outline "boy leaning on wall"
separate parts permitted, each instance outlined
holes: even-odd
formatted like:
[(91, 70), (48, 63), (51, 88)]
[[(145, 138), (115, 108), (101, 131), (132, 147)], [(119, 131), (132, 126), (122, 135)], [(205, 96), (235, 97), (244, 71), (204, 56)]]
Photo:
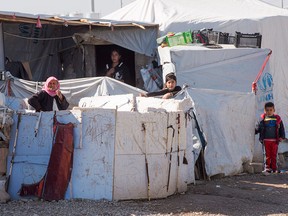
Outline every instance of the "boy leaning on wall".
[(264, 106), (264, 112), (261, 116), (261, 119), (255, 130), (255, 134), (260, 134), (259, 137), (259, 141), (264, 145), (265, 151), (265, 167), (263, 171), (263, 174), (274, 173), (279, 173), (279, 170), (277, 168), (277, 160), (278, 148), (279, 142), (280, 142), (285, 139), (285, 132), (283, 123), (280, 116), (276, 114), (275, 113), (275, 107), (273, 103), (271, 102), (267, 102)]

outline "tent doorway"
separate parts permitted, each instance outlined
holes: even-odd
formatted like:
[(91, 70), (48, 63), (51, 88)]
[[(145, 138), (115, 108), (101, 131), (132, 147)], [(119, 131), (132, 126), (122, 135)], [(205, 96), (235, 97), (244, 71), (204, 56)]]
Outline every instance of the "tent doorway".
[(129, 69), (129, 74), (127, 74), (126, 83), (131, 85), (134, 86), (136, 85), (135, 74), (135, 53), (132, 51), (116, 45), (96, 45), (95, 48), (96, 62), (96, 66), (97, 76), (105, 76), (106, 70), (106, 64), (110, 63), (111, 61), (111, 50), (115, 48), (119, 50), (121, 54), (122, 58), (122, 60)]

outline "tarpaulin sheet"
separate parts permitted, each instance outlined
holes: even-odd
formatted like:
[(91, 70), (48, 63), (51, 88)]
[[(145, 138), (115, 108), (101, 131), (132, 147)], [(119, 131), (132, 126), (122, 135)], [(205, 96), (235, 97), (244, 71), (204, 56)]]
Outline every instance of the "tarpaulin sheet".
[(186, 89), (192, 98), (196, 112), (196, 117), (202, 130), (203, 130), (207, 143), (204, 154), (206, 171), (208, 176), (211, 176), (222, 173), (226, 175), (231, 175), (239, 173), (243, 171), (243, 164), (251, 162), (253, 157), (255, 130), (255, 123), (256, 101), (254, 93), (244, 93), (218, 90), (204, 89)]
[(210, 49), (201, 45), (192, 45), (186, 46), (167, 47), (163, 48), (159, 46), (158, 50), (161, 62), (171, 62), (175, 65), (178, 85), (188, 84), (190, 86), (194, 88), (202, 88), (244, 92), (250, 92), (252, 83), (255, 79), (263, 64), (265, 59), (270, 51), (269, 49), (238, 48), (235, 48), (234, 45), (222, 45), (223, 49)]
[[(126, 94), (130, 93), (138, 97), (140, 93), (144, 93), (145, 91), (108, 77), (94, 77), (92, 78), (84, 78), (64, 80), (59, 80), (61, 88), (60, 89), (67, 99), (70, 104), (70, 107), (77, 106), (82, 98), (86, 97), (115, 95)], [(17, 98), (21, 98), (22, 99), (31, 97), (35, 93), (42, 89), (44, 82), (37, 82), (20, 79), (14, 77), (10, 82), (12, 94)], [(3, 82), (2, 80), (0, 87), (1, 92), (6, 92), (7, 96), (8, 87), (7, 82), (9, 81)]]

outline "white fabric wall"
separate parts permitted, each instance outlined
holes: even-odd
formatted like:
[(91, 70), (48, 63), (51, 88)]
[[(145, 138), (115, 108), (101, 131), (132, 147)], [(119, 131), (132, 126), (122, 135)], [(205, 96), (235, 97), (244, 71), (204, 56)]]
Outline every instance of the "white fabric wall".
[[(65, 80), (59, 80), (60, 85), (60, 89), (67, 99), (69, 103), (71, 108), (79, 105), (79, 103), (82, 98), (98, 96), (104, 96), (126, 94), (132, 94), (135, 96), (139, 96), (140, 93), (144, 93), (146, 91), (134, 87), (109, 77), (92, 77), (90, 78), (71, 79)], [(11, 81), (11, 90), (14, 97), (10, 99), (6, 100), (6, 106), (12, 109), (16, 110), (25, 108), (22, 101), (13, 101), (15, 100), (29, 98), (35, 93), (41, 90), (45, 82), (37, 82), (20, 79), (13, 77)], [(7, 96), (8, 88), (8, 80), (4, 81), (6, 82), (0, 81), (0, 88), (1, 92), (5, 92)]]
[[(198, 45), (185, 46), (167, 47), (163, 48), (159, 46), (158, 50), (161, 62), (171, 62), (175, 65), (177, 78), (177, 84), (181, 86), (187, 83), (190, 87), (197, 88), (202, 88), (244, 92), (250, 92), (252, 84), (261, 68), (270, 50), (266, 49), (240, 48), (236, 48), (232, 45), (222, 45), (223, 49), (211, 49)], [(269, 64), (267, 66), (269, 69)]]
[(251, 93), (241, 93), (228, 91), (205, 89), (188, 89), (189, 95), (192, 97), (196, 111), (199, 124), (205, 135), (207, 142), (204, 155), (206, 171), (208, 176), (212, 176), (221, 173), (228, 175), (233, 175), (243, 171), (242, 164), (252, 162), (255, 137), (255, 122), (256, 102), (255, 95)]
[(126, 95), (106, 96), (98, 96), (81, 98), (79, 102), (79, 107), (83, 108), (88, 107), (86, 108), (92, 107), (116, 109), (119, 111), (133, 111), (135, 107), (135, 102), (133, 94), (124, 94)]

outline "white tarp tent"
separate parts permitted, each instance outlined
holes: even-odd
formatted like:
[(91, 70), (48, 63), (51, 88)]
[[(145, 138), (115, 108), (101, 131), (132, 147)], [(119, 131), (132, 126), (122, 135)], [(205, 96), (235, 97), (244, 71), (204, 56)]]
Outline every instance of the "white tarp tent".
[(160, 36), (164, 35), (168, 32), (175, 32), (191, 30), (198, 30), (204, 28), (212, 28), (217, 31), (227, 32), (233, 34), (237, 31), (245, 33), (251, 33), (260, 32), (262, 35), (262, 47), (271, 49), (273, 53), (270, 59), (270, 70), (273, 77), (274, 89), (274, 101), (276, 105), (276, 110), (287, 125), (288, 120), (288, 116), (286, 111), (288, 106), (288, 88), (287, 83), (288, 75), (287, 71), (288, 65), (288, 49), (287, 51), (288, 44), (287, 40), (288, 32), (288, 11), (284, 9), (278, 8), (257, 0), (220, 0), (216, 1), (204, 0), (200, 1), (194, 0), (180, 0), (176, 1), (170, 0), (138, 0), (117, 11), (106, 16), (105, 18), (151, 22), (158, 23), (160, 30)]

